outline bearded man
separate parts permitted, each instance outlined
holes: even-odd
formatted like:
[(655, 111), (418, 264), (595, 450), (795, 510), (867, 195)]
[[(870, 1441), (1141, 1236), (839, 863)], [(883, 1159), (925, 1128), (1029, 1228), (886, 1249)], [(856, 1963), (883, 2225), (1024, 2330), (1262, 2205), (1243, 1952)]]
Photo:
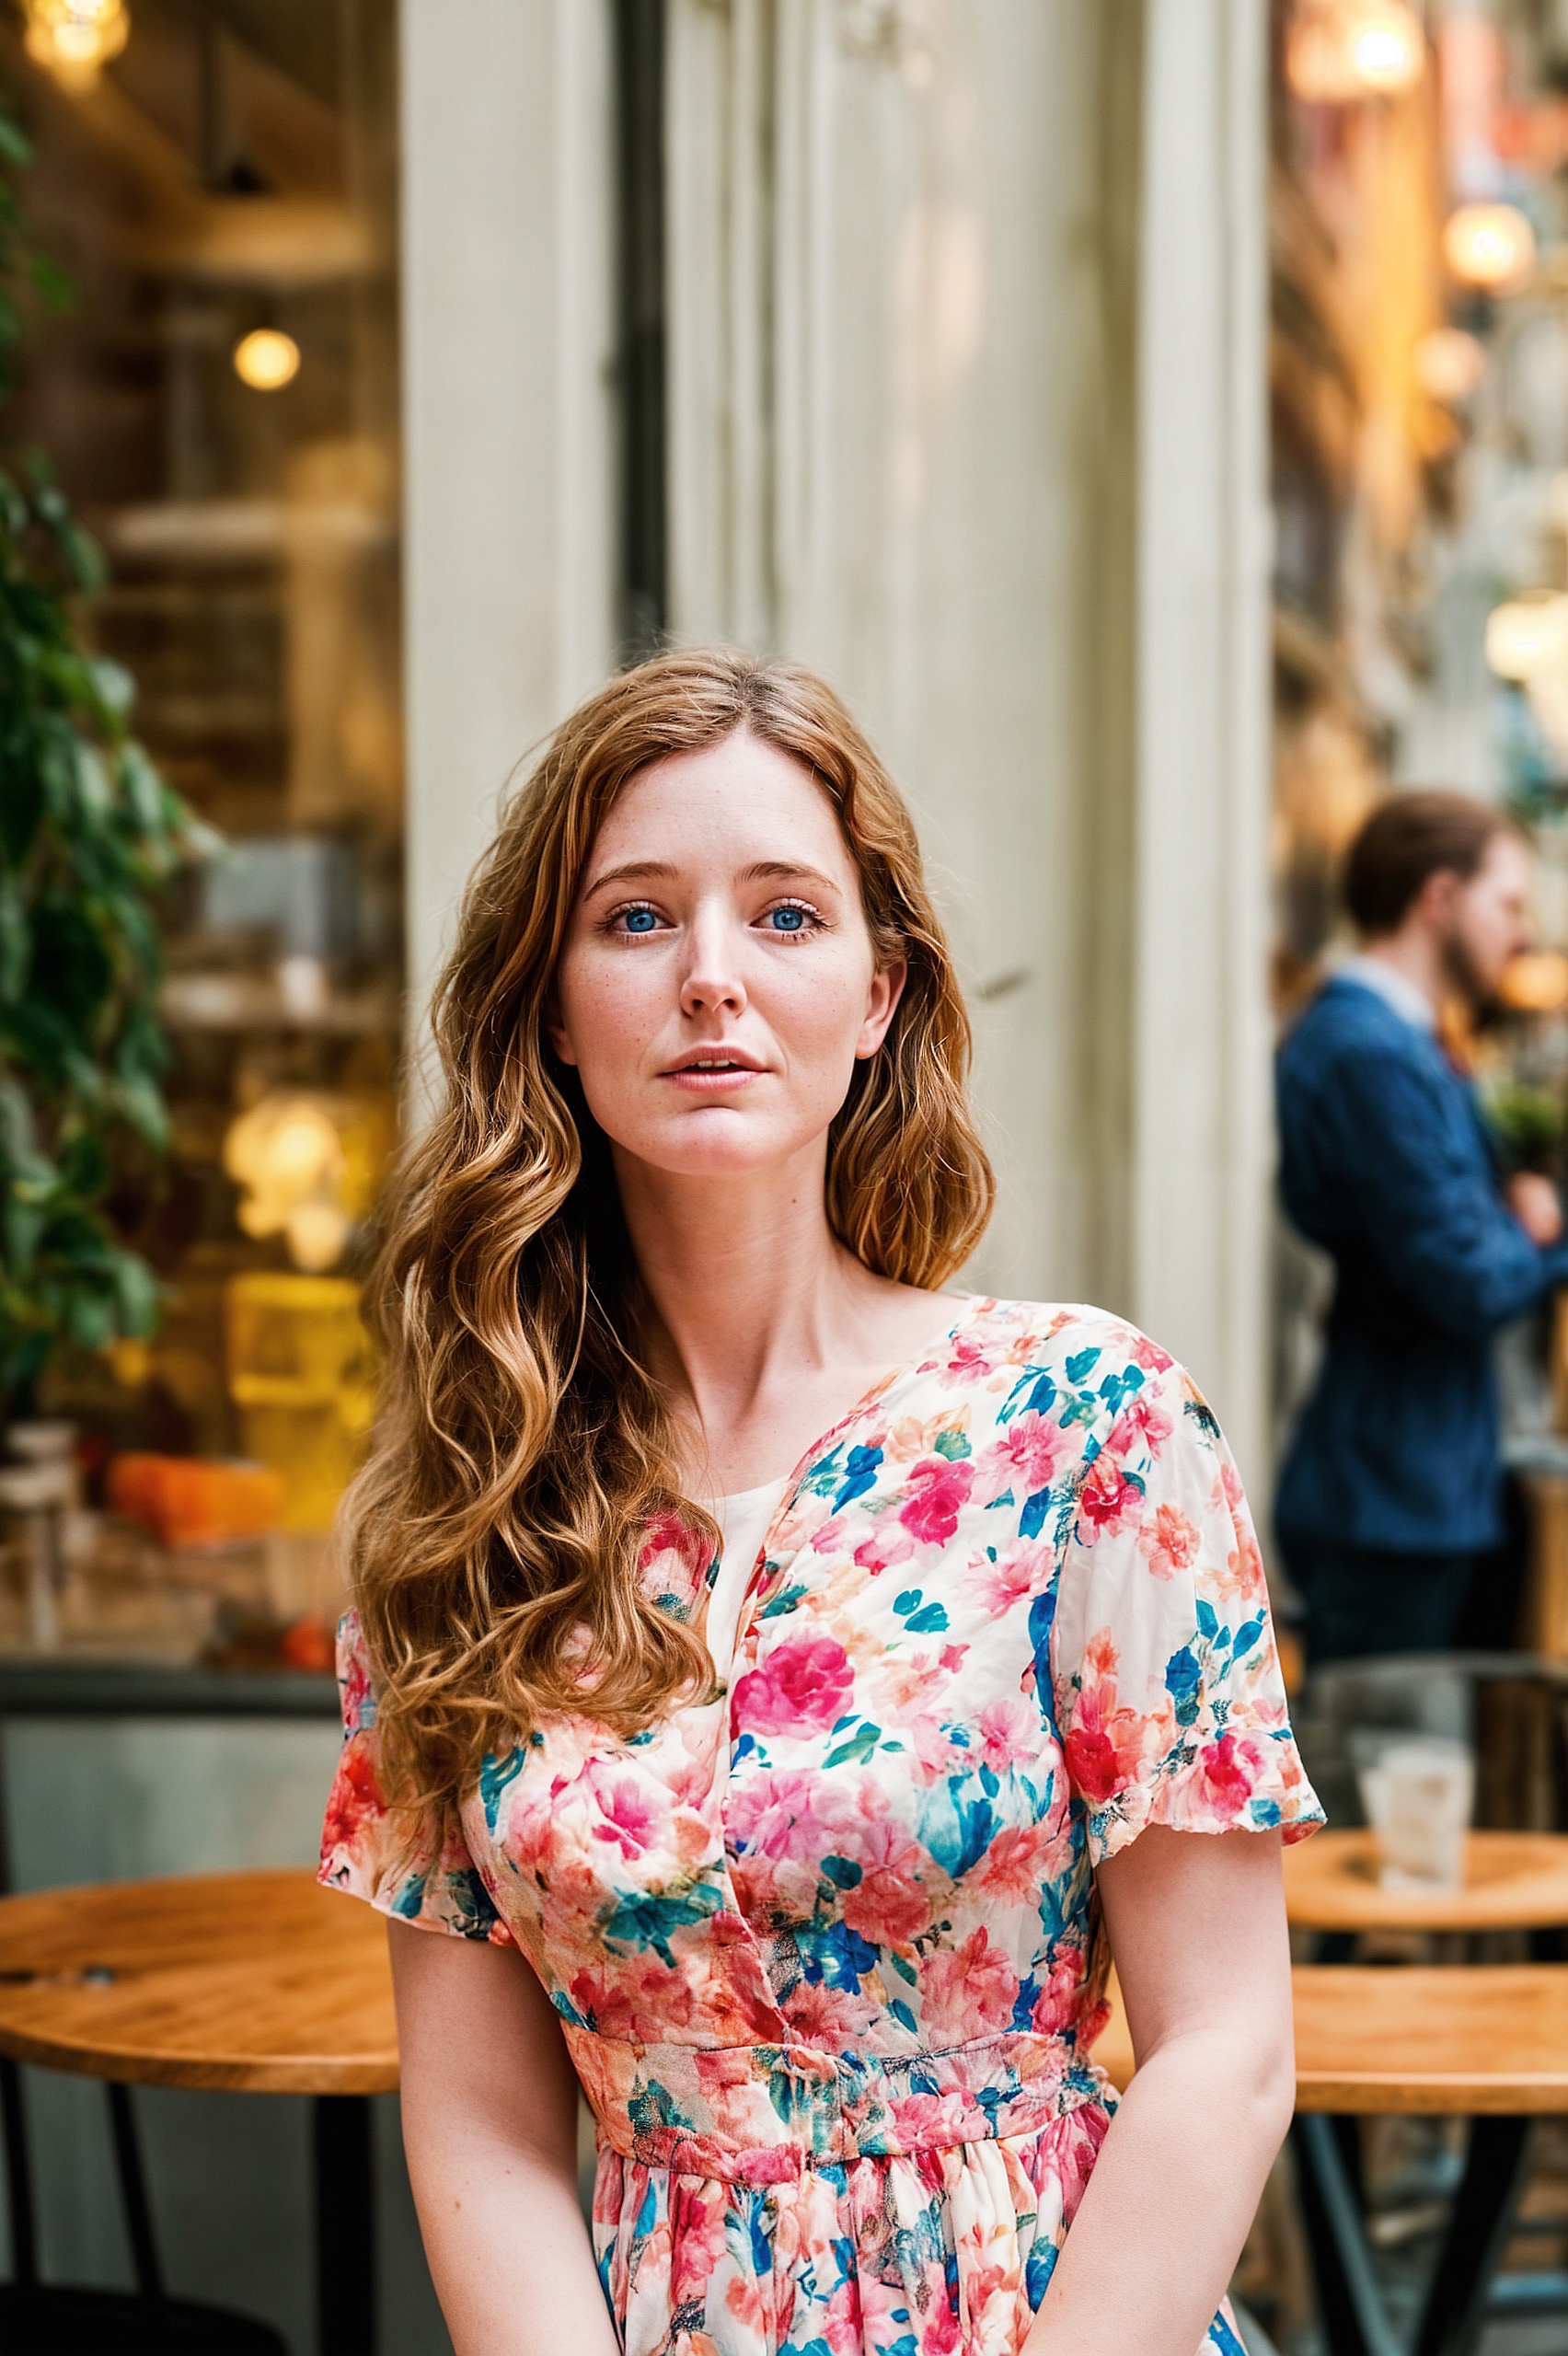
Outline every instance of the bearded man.
[(1283, 1202), (1294, 1224), (1334, 1259), (1335, 1284), (1323, 1364), (1283, 1466), (1274, 1516), (1283, 1553), (1306, 1605), (1308, 1661), (1452, 1648), (1474, 1589), (1486, 1582), (1505, 1534), (1492, 1342), (1498, 1329), (1568, 1277), (1558, 1192), (1547, 1178), (1523, 1173), (1505, 1182), (1468, 1077), (1443, 1046), (1439, 1018), (1454, 999), (1478, 1016), (1493, 1002), (1506, 964), (1528, 945), (1529, 865), (1524, 840), (1499, 809), (1444, 791), (1394, 794), (1368, 818), (1349, 849), (1343, 888), (1361, 949), (1334, 973), (1284, 1041), (1276, 1068)]

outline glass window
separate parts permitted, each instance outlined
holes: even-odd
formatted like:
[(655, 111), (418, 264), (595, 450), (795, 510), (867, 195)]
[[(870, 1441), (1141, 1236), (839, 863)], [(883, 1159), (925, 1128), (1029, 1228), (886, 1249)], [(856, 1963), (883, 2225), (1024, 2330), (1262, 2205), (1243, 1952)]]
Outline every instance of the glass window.
[(167, 1288), (157, 1337), (52, 1369), (40, 1405), (75, 1425), (82, 1489), (48, 1598), (14, 1560), (6, 1638), (323, 1667), (334, 1599), (324, 1534), (369, 1426), (370, 1372), (356, 1286), (367, 1218), (394, 1141), (401, 1007), (401, 832), (394, 6), (386, 0), (106, 0), (73, 13), (29, 1), (9, 69), (37, 158), (22, 181), (35, 243), (67, 269), (78, 291), (69, 316), (35, 321), (10, 436), (42, 449), (109, 559), (110, 584), (85, 616), (92, 639), (135, 679), (137, 731), (167, 778), (225, 840), (218, 855), (183, 877), (165, 913), (172, 1154), (166, 1166), (128, 1170), (115, 1213)]

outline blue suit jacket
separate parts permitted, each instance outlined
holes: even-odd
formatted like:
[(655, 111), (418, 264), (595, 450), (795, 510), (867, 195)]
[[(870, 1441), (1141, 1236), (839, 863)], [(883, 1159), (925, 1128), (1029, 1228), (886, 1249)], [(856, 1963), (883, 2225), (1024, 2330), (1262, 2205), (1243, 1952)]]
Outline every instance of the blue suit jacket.
[(1568, 1276), (1568, 1244), (1539, 1252), (1503, 1206), (1495, 1154), (1469, 1084), (1454, 1071), (1434, 1037), (1406, 1022), (1373, 990), (1346, 976), (1329, 982), (1284, 1042), (1276, 1070), (1283, 1201), (1293, 1222), (1334, 1258), (1336, 1280), (1323, 1365), (1284, 1465), (1274, 1512), (1280, 1534), (1389, 1551), (1461, 1553), (1494, 1545), (1502, 1535), (1497, 1414), (1490, 1344), (1496, 1329)]

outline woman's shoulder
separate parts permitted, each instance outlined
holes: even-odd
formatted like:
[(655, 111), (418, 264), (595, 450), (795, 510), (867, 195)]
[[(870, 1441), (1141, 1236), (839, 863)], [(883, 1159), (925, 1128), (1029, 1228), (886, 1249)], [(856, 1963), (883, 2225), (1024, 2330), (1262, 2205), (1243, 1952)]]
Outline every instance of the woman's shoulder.
[(953, 1373), (968, 1369), (983, 1379), (1014, 1367), (1058, 1373), (1076, 1388), (1090, 1382), (1095, 1389), (1133, 1370), (1146, 1381), (1182, 1375), (1171, 1355), (1128, 1321), (1090, 1304), (974, 1295), (947, 1341), (947, 1364)]

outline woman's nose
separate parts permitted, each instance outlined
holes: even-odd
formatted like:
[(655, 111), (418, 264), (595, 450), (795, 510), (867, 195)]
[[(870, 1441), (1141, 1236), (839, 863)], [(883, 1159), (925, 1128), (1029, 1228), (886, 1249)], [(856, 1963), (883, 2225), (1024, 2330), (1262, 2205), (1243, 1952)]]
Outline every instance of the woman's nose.
[(744, 1010), (748, 999), (732, 942), (730, 927), (715, 918), (701, 917), (692, 930), (690, 957), (681, 987), (681, 1011), (688, 1015), (725, 1011), (737, 1014)]

